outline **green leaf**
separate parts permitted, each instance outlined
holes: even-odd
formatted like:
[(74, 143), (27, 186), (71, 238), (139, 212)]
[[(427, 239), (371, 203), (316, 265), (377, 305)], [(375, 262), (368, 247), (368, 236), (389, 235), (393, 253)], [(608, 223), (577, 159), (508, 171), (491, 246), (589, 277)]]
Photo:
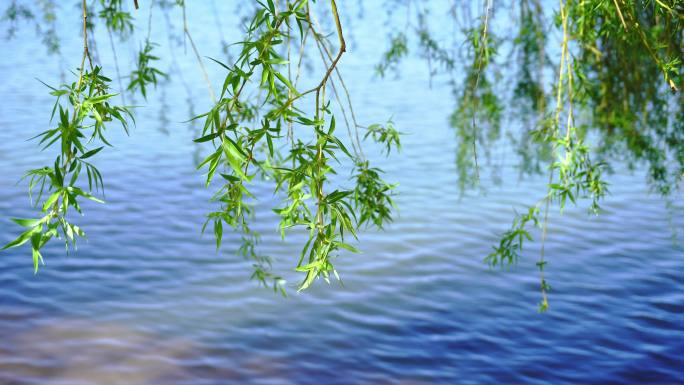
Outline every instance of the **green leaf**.
[(80, 159), (86, 159), (91, 157), (100, 152), (104, 147), (105, 146), (103, 146), (92, 150), (91, 150), (80, 156)]
[(233, 175), (226, 174), (222, 173), (219, 174), (225, 179), (230, 182), (239, 182), (241, 179)]
[(345, 243), (340, 242), (336, 244), (337, 246), (352, 252), (355, 253), (360, 253), (360, 251), (356, 248), (350, 245)]
[(298, 91), (291, 83), (286, 77), (279, 72), (275, 72), (275, 76), (284, 84), (290, 89), (295, 96), (299, 96), (300, 94)]
[(43, 229), (40, 227), (35, 227), (26, 231), (20, 235), (14, 240), (5, 245), (1, 250), (5, 250), (11, 248), (18, 247), (24, 244), (29, 241), (34, 234), (38, 233)]
[(194, 139), (193, 142), (197, 143), (201, 143), (210, 141), (215, 139), (219, 137), (220, 134), (217, 132), (213, 132), (215, 133), (211, 133), (200, 138)]
[(272, 158), (274, 154), (273, 144), (272, 137), (268, 134), (266, 134), (267, 143), (270, 157)]
[(118, 95), (118, 93), (114, 93), (110, 94), (107, 94), (90, 98), (86, 100), (87, 103), (96, 104), (101, 103), (113, 97)]
[(27, 219), (11, 218), (11, 221), (23, 227), (30, 228), (32, 228), (36, 226), (44, 221), (44, 219)]
[(221, 245), (223, 233), (223, 229), (222, 222), (220, 219), (214, 222), (214, 231), (216, 242), (216, 249), (219, 250)]
[(34, 268), (34, 274), (37, 274), (38, 270), (39, 263), (44, 265), (44, 261), (42, 256), (39, 250), (35, 249), (32, 249), (32, 253)]
[(67, 190), (76, 194), (77, 195), (82, 196), (90, 200), (95, 202), (104, 204), (105, 202), (104, 201), (97, 198), (91, 194), (82, 190), (82, 189), (75, 187), (68, 187)]
[(51, 195), (46, 201), (43, 206), (42, 209), (43, 212), (47, 212), (49, 208), (53, 206), (57, 201), (62, 193), (62, 190), (58, 190), (52, 194)]

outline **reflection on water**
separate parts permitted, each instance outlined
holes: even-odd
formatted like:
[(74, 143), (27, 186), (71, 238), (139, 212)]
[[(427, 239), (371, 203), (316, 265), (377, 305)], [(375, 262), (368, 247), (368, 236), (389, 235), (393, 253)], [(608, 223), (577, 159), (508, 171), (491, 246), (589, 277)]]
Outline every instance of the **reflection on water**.
[[(262, 380), (277, 381), (288, 376), (286, 369), (291, 366), (284, 358), (261, 357), (257, 354), (243, 354), (239, 351), (226, 350), (216, 351), (205, 351), (198, 345), (184, 339), (109, 323), (97, 323), (63, 318), (51, 320), (54, 324), (18, 332), (12, 335), (2, 335), (3, 343), (1, 348), (0, 383), (55, 384), (139, 385), (166, 383), (199, 383), (198, 379), (208, 378), (231, 382), (241, 382), (252, 376), (257, 376)], [(13, 317), (12, 322), (31, 321)]]
[(175, 364), (176, 360), (190, 357), (193, 351), (190, 343), (149, 333), (145, 333), (114, 324), (94, 323), (64, 319), (54, 319), (54, 324), (27, 330), (11, 336), (3, 336), (3, 345), (0, 352), (5, 359), (0, 363), (1, 379), (7, 383), (43, 383), (122, 385), (138, 385), (164, 382), (167, 379), (191, 378), (182, 368)]
[[(178, 68), (186, 74), (191, 96), (178, 77), (150, 96), (149, 105), (168, 105), (167, 109), (141, 108), (131, 137), (113, 135), (114, 148), (103, 151), (97, 160), (105, 178), (107, 206), (87, 205), (87, 216), (79, 219), (90, 238), (68, 257), (57, 243), (45, 251), (47, 266), (35, 277), (26, 249), (0, 253), (0, 384), (455, 384), (628, 384), (632, 383), (677, 384), (684, 376), (684, 250), (672, 241), (672, 231), (684, 228), (683, 201), (676, 196), (669, 207), (646, 189), (642, 172), (611, 175), (611, 193), (601, 217), (588, 217), (581, 208), (551, 218), (548, 246), (551, 312), (537, 315), (538, 285), (534, 263), (539, 244), (532, 244), (520, 264), (506, 272), (489, 271), (481, 260), (511, 220), (513, 210), (536, 200), (545, 177), (520, 181), (511, 149), (492, 148), (491, 157), (503, 166), (496, 185), (488, 173), (481, 174), (487, 195), (460, 194), (453, 160), (457, 147), (447, 119), (454, 102), (449, 89), (434, 78), (432, 90), (419, 75), (379, 82), (371, 77), (379, 47), (359, 37), (342, 63), (360, 120), (371, 122), (392, 117), (405, 136), (403, 153), (383, 163), (387, 180), (399, 182), (398, 218), (386, 231), (362, 234), (360, 255), (344, 256), (337, 261), (345, 286), (318, 284), (307, 293), (282, 299), (248, 281), (249, 263), (232, 255), (237, 239), (226, 239), (225, 252), (216, 253), (211, 239), (199, 237), (209, 195), (195, 169), (196, 148), (187, 124), (189, 96), (198, 112), (205, 110), (209, 100), (192, 57), (178, 50)], [(16, 41), (0, 41), (2, 52), (14, 52), (0, 63), (2, 95), (11, 95), (0, 106), (0, 243), (9, 241), (17, 230), (4, 218), (30, 215), (23, 185), (15, 185), (25, 169), (42, 165), (50, 154), (36, 153), (34, 143), (24, 141), (48, 122), (50, 99), (33, 76), (52, 83), (58, 80), (57, 64), (34, 53), (43, 48), (28, 35)], [(281, 243), (270, 208), (271, 194), (255, 188), (261, 198), (256, 213), (257, 230), (263, 233), (264, 253), (276, 257), (276, 266), (293, 283), (299, 278), (291, 270), (299, 250), (297, 240)], [(221, 42), (213, 37), (215, 20), (210, 7), (196, 6), (190, 19), (202, 52), (221, 52)], [(354, 31), (356, 36), (377, 36), (383, 17), (370, 17)], [(78, 56), (78, 39), (64, 42), (65, 58)], [(423, 63), (410, 59), (405, 73), (424, 74)], [(159, 23), (156, 40), (163, 43), (168, 36)], [(222, 68), (210, 67), (212, 78), (220, 82)], [(367, 1), (365, 13), (383, 15)], [(216, 4), (227, 15), (234, 5)], [(101, 48), (103, 61), (110, 54)]]

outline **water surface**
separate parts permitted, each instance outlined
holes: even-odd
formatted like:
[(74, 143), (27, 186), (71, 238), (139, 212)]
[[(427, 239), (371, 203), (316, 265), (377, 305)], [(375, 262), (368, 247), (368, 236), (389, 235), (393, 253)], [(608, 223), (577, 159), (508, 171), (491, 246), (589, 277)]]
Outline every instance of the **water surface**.
[[(0, 384), (482, 384), (684, 384), (684, 251), (672, 234), (684, 229), (683, 200), (675, 196), (669, 211), (661, 198), (649, 193), (642, 170), (611, 175), (611, 193), (601, 217), (588, 217), (582, 208), (551, 216), (547, 249), (552, 311), (537, 315), (538, 281), (534, 266), (539, 244), (531, 244), (524, 259), (508, 271), (490, 271), (482, 261), (511, 220), (513, 211), (539, 199), (546, 177), (518, 179), (517, 158), (495, 148), (490, 162), (501, 166), (499, 185), (489, 170), (482, 173), (486, 194), (460, 194), (454, 162), (456, 141), (447, 119), (454, 102), (448, 86), (438, 77), (430, 89), (425, 65), (418, 59), (408, 59), (401, 78), (375, 79), (372, 69), (385, 42), (382, 37), (384, 12), (367, 4), (365, 22), (355, 24), (348, 54), (341, 63), (361, 121), (382, 122), (390, 116), (405, 133), (403, 153), (381, 162), (388, 180), (399, 182), (398, 217), (385, 231), (363, 233), (360, 255), (347, 255), (336, 261), (345, 285), (319, 283), (304, 293), (281, 298), (249, 281), (250, 264), (233, 254), (238, 238), (229, 236), (221, 253), (215, 253), (212, 237), (200, 237), (199, 230), (211, 206), (195, 164), (202, 151), (191, 143), (194, 132), (185, 122), (190, 109), (184, 82), (189, 85), (196, 114), (207, 108), (208, 98), (192, 55), (176, 47), (177, 63), (185, 72), (152, 94), (129, 138), (112, 130), (113, 148), (99, 153), (97, 160), (106, 182), (106, 205), (85, 204), (86, 217), (77, 219), (90, 237), (69, 257), (57, 242), (45, 251), (47, 265), (34, 277), (29, 251), (17, 248), (0, 254)], [(24, 141), (47, 127), (52, 100), (34, 76), (49, 83), (59, 83), (59, 59), (44, 55), (44, 49), (27, 28), (17, 40), (0, 41), (0, 51), (9, 53), (0, 64), (0, 127), (0, 244), (11, 240), (19, 230), (6, 218), (32, 216), (23, 184), (15, 184), (25, 169), (43, 166), (52, 153), (37, 153), (33, 142)], [(280, 242), (275, 219), (269, 212), (270, 192), (261, 190), (255, 228), (263, 233), (263, 248), (293, 285), (300, 277), (289, 271), (296, 262), (299, 244)], [(203, 54), (220, 56), (220, 45), (211, 6), (192, 5), (191, 26)], [(76, 67), (80, 40), (63, 35), (64, 66)], [(161, 18), (153, 31), (157, 41), (166, 42), (167, 30)], [(112, 62), (104, 34), (98, 50), (103, 62)], [(139, 44), (136, 40), (119, 46), (124, 59)], [(212, 79), (221, 84), (222, 68), (209, 65)], [(64, 30), (76, 26), (63, 9)], [(219, 6), (219, 14), (232, 15), (233, 5)], [(168, 55), (168, 44), (159, 48)]]

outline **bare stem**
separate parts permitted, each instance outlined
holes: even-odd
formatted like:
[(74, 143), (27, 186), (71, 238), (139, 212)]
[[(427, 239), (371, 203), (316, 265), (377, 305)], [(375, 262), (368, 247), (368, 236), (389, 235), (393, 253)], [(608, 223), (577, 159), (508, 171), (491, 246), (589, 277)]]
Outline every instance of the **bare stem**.
[(82, 0), (82, 16), (83, 24), (82, 22), (83, 44), (83, 51), (81, 63), (79, 70), (79, 76), (77, 86), (77, 90), (80, 90), (82, 83), (84, 69), (86, 58), (90, 59), (89, 60), (91, 69), (92, 69), (92, 61), (90, 58), (88, 46), (87, 21), (87, 7), (86, 0)]
[(193, 40), (188, 27), (186, 13), (186, 6), (184, 1), (182, 10), (183, 12), (183, 27), (185, 35), (190, 43), (192, 49), (195, 55), (202, 73), (208, 89), (211, 98), (213, 103), (217, 102), (215, 94), (209, 76), (207, 72), (200, 54)]

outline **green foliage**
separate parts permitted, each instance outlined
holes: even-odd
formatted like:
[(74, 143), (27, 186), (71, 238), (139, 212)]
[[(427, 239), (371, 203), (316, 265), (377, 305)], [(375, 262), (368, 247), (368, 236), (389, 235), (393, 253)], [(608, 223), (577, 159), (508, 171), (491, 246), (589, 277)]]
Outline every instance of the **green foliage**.
[(407, 38), (404, 33), (399, 33), (392, 37), (391, 40), (390, 47), (384, 54), (381, 61), (376, 66), (376, 71), (379, 76), (384, 77), (388, 70), (392, 70), (396, 71), (398, 65), (403, 57), (407, 56), (408, 53)]
[(137, 68), (132, 72), (127, 90), (135, 92), (137, 90), (139, 90), (143, 97), (147, 98), (146, 89), (150, 84), (156, 86), (158, 82), (159, 77), (165, 78), (167, 75), (160, 70), (152, 66), (153, 62), (160, 60), (157, 56), (152, 55), (152, 51), (156, 45), (156, 44), (146, 41), (144, 48), (138, 53)]
[(432, 69), (434, 62), (440, 66), (436, 69), (431, 71), (431, 76), (439, 70), (439, 67), (443, 70), (450, 71), (455, 67), (455, 60), (449, 51), (440, 45), (440, 44), (431, 33), (429, 27), (429, 15), (426, 13), (419, 13), (418, 18), (419, 26), (417, 32), (419, 40), (418, 44), (422, 48), (423, 52), (422, 56), (427, 60), (430, 67)]
[[(684, 54), (684, 3), (680, 0), (571, 1), (561, 0), (552, 18), (539, 0), (524, 0), (498, 9), (495, 14), (491, 0), (486, 2), (480, 18), (462, 26), (467, 44), (450, 49), (430, 35), (425, 20), (427, 12), (420, 8), (416, 15), (416, 38), (431, 68), (434, 61), (441, 63), (440, 70), (463, 80), (453, 82), (457, 104), (450, 121), (458, 137), (456, 160), (461, 189), (479, 185), (478, 147), (486, 150), (497, 145), (499, 138), (506, 137), (520, 156), (522, 173), (541, 172), (548, 166), (549, 180), (546, 194), (523, 215), (517, 215), (510, 229), (502, 234), (499, 244), (486, 259), (492, 267), (514, 264), (521, 255), (525, 241), (532, 239), (531, 227), (540, 226), (542, 231), (542, 249), (538, 263), (542, 295), (541, 312), (548, 308), (547, 293), (549, 286), (544, 277), (544, 246), (550, 204), (563, 212), (568, 202), (574, 204), (587, 199), (590, 213), (600, 213), (600, 202), (609, 190), (603, 176), (617, 163), (633, 167), (644, 162), (649, 169), (649, 181), (655, 190), (667, 197), (677, 188), (684, 174), (682, 130), (681, 118), (684, 107), (680, 69)], [(407, 43), (402, 43), (401, 55), (389, 55), (398, 44), (391, 38), (389, 51), (380, 58), (380, 67), (391, 61), (394, 67), (408, 50)], [(513, 126), (523, 125), (523, 130), (514, 129), (505, 136), (500, 135), (501, 119), (506, 113), (518, 117)], [(394, 13), (407, 3), (396, 1), (392, 3)], [(462, 12), (466, 14), (472, 10), (471, 4), (462, 4)], [(561, 41), (554, 39), (552, 28), (560, 33)], [(512, 34), (504, 28), (512, 25), (516, 33)], [(459, 62), (463, 51), (467, 60)], [(457, 20), (458, 10), (454, 8), (453, 15)], [(408, 28), (397, 27), (401, 34)], [(555, 100), (555, 110), (548, 107)], [(517, 65), (511, 67), (512, 57)]]
[(525, 214), (516, 214), (510, 229), (503, 234), (499, 242), (498, 246), (493, 247), (494, 251), (487, 256), (484, 260), (492, 267), (501, 267), (501, 268), (515, 264), (519, 259), (525, 242), (533, 239), (528, 229), (530, 223), (534, 226), (539, 226), (539, 209), (538, 205), (529, 208)]
[(378, 168), (374, 168), (370, 167), (368, 161), (359, 161), (356, 167), (356, 186), (353, 192), (353, 199), (355, 211), (359, 213), (358, 224), (360, 225), (371, 224), (377, 228), (382, 229), (383, 225), (392, 221), (392, 210), (396, 207), (393, 200), (393, 189), (398, 185), (387, 183), (381, 179), (382, 170)]
[[(548, 172), (548, 183), (541, 199), (517, 216), (486, 260), (492, 268), (514, 265), (521, 256), (525, 243), (533, 239), (533, 228), (540, 227), (542, 247), (538, 263), (542, 298), (540, 312), (548, 308), (544, 250), (550, 207), (565, 211), (567, 205), (587, 201), (591, 213), (597, 214), (609, 188), (603, 177), (616, 164), (648, 166), (650, 186), (666, 197), (676, 190), (684, 174), (684, 103), (680, 68), (684, 59), (684, 2), (680, 0), (560, 1), (553, 14), (538, 0), (523, 0), (495, 8), (492, 0), (486, 0), (478, 18), (459, 20), (459, 6), (466, 16), (474, 9), (473, 3), (453, 4), (450, 14), (466, 41), (444, 41), (431, 24), (435, 18), (427, 4), (416, 4), (414, 15), (411, 1), (387, 1), (392, 27), (388, 46), (375, 69), (380, 77), (395, 71), (413, 49), (428, 62), (430, 78), (440, 73), (447, 74), (456, 101), (449, 119), (457, 140), (455, 156), (461, 190), (480, 185), (479, 151), (489, 158), (489, 149), (505, 137), (520, 157), (522, 173)], [(227, 71), (217, 97), (187, 26), (184, 0), (161, 0), (151, 3), (146, 42), (137, 55), (127, 90), (147, 97), (148, 90), (167, 75), (159, 69), (150, 34), (154, 6), (166, 12), (178, 6), (183, 10), (184, 40), (193, 48), (214, 102), (209, 110), (193, 119), (204, 124), (195, 141), (206, 154), (198, 168), (204, 170), (206, 186), (214, 189), (215, 210), (208, 214), (203, 230), (212, 229), (217, 250), (221, 248), (225, 229), (241, 232), (242, 243), (237, 252), (255, 266), (252, 278), (284, 295), (286, 281), (272, 269), (271, 259), (259, 252), (260, 235), (252, 229), (257, 198), (253, 192), (255, 184), (269, 185), (280, 202), (273, 210), (280, 218), (278, 229), (284, 239), (290, 233), (307, 235), (294, 269), (303, 275), (297, 289), (304, 290), (320, 278), (338, 277), (334, 262), (339, 255), (359, 252), (350, 242), (357, 240), (361, 227), (381, 228), (392, 220), (393, 188), (365, 156), (360, 138), (375, 140), (386, 155), (400, 150), (400, 134), (392, 123), (360, 126), (338, 65), (347, 49), (336, 1), (330, 0), (327, 9), (336, 33), (323, 33), (312, 14), (312, 0), (254, 1), (244, 22), (244, 37), (231, 46), (230, 62), (211, 59)], [(35, 270), (43, 260), (41, 249), (51, 238), (63, 238), (68, 252), (85, 233), (66, 219), (71, 210), (81, 213), (80, 200), (92, 200), (104, 188), (101, 174), (91, 161), (108, 144), (105, 134), (108, 124), (117, 121), (126, 131), (131, 114), (126, 107), (114, 105), (110, 82), (89, 55), (89, 33), (102, 23), (111, 35), (127, 40), (136, 33), (131, 2), (120, 0), (81, 1), (84, 51), (77, 81), (51, 90), (57, 99), (52, 113), (57, 125), (36, 136), (43, 149), (60, 147), (54, 164), (27, 172), (30, 198), (40, 211), (39, 218), (13, 220), (26, 229), (4, 248), (31, 244)], [(21, 22), (32, 22), (50, 53), (60, 51), (55, 26), (55, 1), (45, 0), (23, 4), (11, 0), (3, 15), (11, 38)], [(316, 86), (306, 89), (299, 84), (303, 61), (317, 49), (324, 69)], [(501, 133), (510, 116), (524, 129)], [(347, 129), (346, 137), (337, 130), (335, 116), (341, 113)], [(395, 15), (406, 6), (406, 23), (397, 23)], [(350, 177), (337, 174), (351, 169)]]
[[(127, 130), (127, 118), (133, 118), (129, 110), (123, 107), (112, 105), (111, 98), (117, 95), (109, 92), (110, 80), (102, 75), (100, 67), (95, 67), (90, 71), (82, 71), (79, 75), (78, 80), (70, 84), (64, 84), (59, 88), (50, 87), (50, 94), (56, 98), (52, 113), (53, 119), (58, 112), (56, 127), (45, 131), (35, 137), (44, 148), (59, 147), (59, 154), (52, 165), (28, 171), (24, 178), (29, 178), (29, 195), (34, 205), (40, 209), (40, 217), (33, 219), (12, 219), (17, 224), (27, 229), (2, 249), (22, 246), (30, 241), (35, 273), (43, 260), (41, 249), (53, 238), (63, 239), (67, 251), (76, 247), (77, 237), (85, 237), (84, 230), (70, 222), (68, 215), (71, 209), (82, 215), (81, 200), (85, 199), (100, 203), (105, 203), (92, 194), (96, 191), (103, 192), (104, 186), (101, 174), (90, 159), (108, 145), (105, 135), (108, 122), (117, 121)], [(87, 177), (87, 189), (84, 185), (83, 176)], [(96, 146), (98, 142), (104, 146)]]
[(134, 31), (133, 17), (130, 13), (124, 10), (124, 0), (99, 0), (101, 5), (101, 9), (98, 15), (101, 19), (103, 19), (107, 28), (119, 35), (121, 39), (127, 39)]
[[(60, 47), (55, 26), (56, 14), (56, 3), (52, 0), (38, 0), (29, 5), (23, 4), (19, 4), (17, 0), (12, 0), (0, 19), (0, 21), (8, 22), (9, 26), (7, 32), (7, 37), (12, 38), (16, 35), (20, 24), (31, 24), (34, 28), (37, 34), (41, 39), (49, 54), (55, 54), (59, 53)], [(37, 6), (37, 9), (32, 8)]]
[(389, 121), (386, 125), (374, 124), (367, 127), (367, 131), (363, 138), (372, 137), (374, 141), (385, 145), (386, 156), (390, 154), (392, 147), (396, 148), (396, 152), (401, 150), (400, 137), (401, 133), (395, 129), (393, 121)]
[[(218, 210), (208, 214), (208, 224), (212, 223), (218, 247), (221, 243), (224, 225), (244, 233), (241, 254), (253, 261), (255, 269), (253, 276), (265, 285), (270, 281), (274, 290), (283, 292), (283, 278), (270, 272), (270, 259), (257, 253), (258, 235), (250, 227), (252, 208), (249, 200), (255, 199), (249, 188), (257, 177), (272, 183), (274, 192), (284, 200), (274, 211), (280, 218), (280, 230), (282, 237), (298, 228), (307, 232), (308, 238), (297, 261), (296, 270), (305, 274), (297, 289), (306, 290), (318, 277), (328, 281), (332, 275), (339, 278), (333, 262), (341, 251), (358, 252), (345, 240), (350, 236), (356, 239), (359, 227), (368, 223), (379, 227), (391, 219), (389, 191), (392, 187), (379, 179), (379, 169), (372, 169), (355, 154), (349, 151), (336, 132), (336, 121), (329, 101), (324, 98), (332, 73), (340, 74), (335, 65), (345, 51), (345, 44), (339, 20), (337, 25), (340, 48), (336, 57), (322, 55), (327, 68), (319, 85), (303, 91), (287, 69), (292, 61), (283, 55), (289, 43), (303, 45), (309, 35), (322, 50), (327, 43), (311, 21), (308, 1), (300, 0), (279, 10), (273, 2), (262, 3), (247, 26), (244, 39), (239, 43), (241, 52), (230, 66), (219, 62), (227, 71), (217, 104), (208, 112), (196, 118), (204, 118), (202, 134), (195, 142), (210, 145), (210, 153), (198, 167), (206, 171), (206, 185), (220, 184), (212, 200), (218, 204)], [(329, 188), (337, 174), (336, 167), (344, 162), (359, 165), (356, 189)], [(389, 145), (399, 145), (398, 132), (390, 125), (386, 128), (375, 125), (368, 129), (371, 136)], [(257, 107), (253, 107), (244, 90), (249, 87), (256, 87), (262, 96)], [(315, 96), (315, 103), (308, 114), (300, 105), (308, 99), (306, 95)], [(332, 1), (331, 9), (336, 19), (337, 13), (336, 4)], [(358, 147), (355, 136), (350, 135), (349, 140)], [(362, 213), (358, 219), (354, 207)]]

